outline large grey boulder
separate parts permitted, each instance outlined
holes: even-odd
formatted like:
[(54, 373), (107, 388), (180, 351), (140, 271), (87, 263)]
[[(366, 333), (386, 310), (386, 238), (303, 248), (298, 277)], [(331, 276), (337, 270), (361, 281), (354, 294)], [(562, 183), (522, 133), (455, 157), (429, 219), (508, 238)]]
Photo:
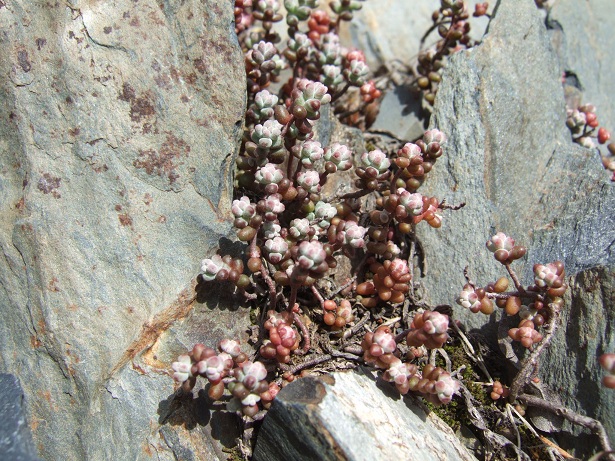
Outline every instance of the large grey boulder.
[(412, 398), (402, 398), (387, 384), (380, 388), (370, 373), (339, 372), (320, 378), (306, 377), (291, 383), (279, 393), (264, 421), (258, 437), (253, 461), (312, 460), (326, 461), (341, 460), (354, 461), (387, 459), (438, 460), (471, 460), (475, 459), (461, 444), (450, 428), (432, 413), (427, 413)]
[(554, 3), (548, 14), (547, 23), (554, 47), (558, 55), (562, 72), (572, 74), (574, 78), (568, 80), (581, 90), (583, 103), (596, 104), (599, 122), (611, 131), (615, 130), (615, 108), (611, 101), (615, 92), (615, 61), (612, 56), (612, 36), (615, 25), (615, 3), (608, 0), (593, 0), (589, 2), (580, 2), (573, 0), (560, 0)]
[[(488, 33), (480, 47), (453, 56), (446, 70), (438, 94), (431, 125), (445, 132), (449, 139), (444, 155), (436, 164), (421, 190), (423, 194), (439, 196), (454, 204), (466, 202), (465, 208), (456, 212), (447, 212), (441, 229), (436, 230), (420, 225), (416, 228), (425, 254), (427, 268), (420, 281), (425, 285), (425, 297), (430, 303), (455, 305), (455, 315), (470, 327), (481, 328), (488, 319), (461, 309), (453, 302), (464, 284), (463, 268), (468, 266), (471, 278), (481, 285), (494, 281), (506, 272), (485, 249), (485, 241), (497, 231), (503, 231), (528, 247), (527, 258), (514, 264), (524, 283), (532, 283), (532, 263), (564, 260), (572, 289), (568, 295), (563, 325), (541, 367), (541, 378), (560, 392), (564, 404), (603, 420), (613, 438), (612, 395), (599, 386), (598, 354), (615, 349), (615, 340), (609, 330), (615, 314), (608, 296), (584, 301), (586, 280), (600, 274), (600, 280), (591, 286), (611, 286), (614, 266), (615, 218), (610, 210), (615, 209), (615, 190), (596, 153), (573, 144), (565, 123), (566, 114), (560, 60), (553, 47), (542, 16), (531, 0), (501, 0), (497, 5)], [(578, 381), (592, 379), (592, 392), (580, 392)], [(583, 304), (586, 315), (575, 315)], [(553, 372), (555, 368), (566, 369), (566, 373)], [(591, 269), (598, 265), (607, 266), (601, 269)], [(493, 328), (483, 331), (493, 334)]]
[[(241, 337), (248, 321), (247, 308), (234, 308), (220, 296), (221, 290), (195, 298), (195, 279), (202, 258), (214, 252), (220, 240), (231, 235), (230, 196), (233, 159), (239, 144), (245, 101), (245, 75), (242, 56), (234, 34), (231, 2), (138, 1), (95, 2), (76, 0), (55, 3), (18, 0), (0, 4), (2, 87), (0, 133), (0, 338), (0, 370), (18, 375), (27, 397), (27, 414), (39, 453), (46, 459), (174, 459), (185, 446), (194, 446), (194, 459), (224, 458), (220, 445), (202, 425), (210, 416), (207, 407), (195, 419), (198, 430), (186, 434), (190, 421), (180, 419), (171, 403), (174, 385), (167, 371), (171, 360), (199, 340), (211, 345), (225, 335)], [(193, 316), (190, 329), (182, 328), (181, 318)], [(208, 307), (201, 303), (209, 295)]]

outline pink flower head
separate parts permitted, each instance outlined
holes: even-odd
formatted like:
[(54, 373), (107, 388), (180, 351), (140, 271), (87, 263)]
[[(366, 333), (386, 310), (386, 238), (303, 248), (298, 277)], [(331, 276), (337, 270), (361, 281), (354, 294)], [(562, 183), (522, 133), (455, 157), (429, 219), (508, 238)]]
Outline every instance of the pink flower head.
[(204, 375), (211, 382), (215, 383), (220, 381), (228, 372), (232, 368), (233, 362), (232, 357), (228, 354), (223, 352), (208, 358), (197, 363), (197, 367), (199, 374)]
[(241, 370), (239, 381), (243, 383), (249, 390), (253, 390), (260, 382), (265, 379), (267, 375), (267, 371), (265, 367), (262, 363), (258, 361), (254, 362), (246, 361)]
[(277, 194), (273, 194), (266, 197), (263, 201), (265, 212), (265, 218), (269, 221), (274, 221), (277, 219), (277, 215), (281, 213), (286, 209), (283, 203), (281, 203), (280, 198)]
[(423, 327), (423, 331), (428, 334), (440, 334), (445, 333), (448, 329), (449, 324), (449, 320), (448, 316), (440, 313), (436, 311), (432, 311), (428, 313), (428, 319), (424, 323)]
[(373, 343), (378, 345), (382, 350), (383, 353), (390, 353), (394, 352), (397, 347), (394, 336), (390, 332), (388, 328), (379, 327), (374, 333), (373, 339)]
[(361, 226), (357, 225), (357, 223), (352, 221), (346, 221), (343, 231), (340, 233), (343, 239), (343, 243), (349, 245), (354, 248), (361, 248), (365, 246), (365, 241), (364, 237), (367, 229)]
[(288, 244), (284, 238), (280, 237), (273, 237), (275, 238), (265, 241), (265, 249), (267, 253), (269, 261), (273, 264), (277, 264), (282, 261), (288, 251)]
[(367, 169), (368, 168), (374, 168), (378, 174), (382, 174), (387, 171), (390, 166), (390, 161), (387, 155), (379, 149), (377, 149), (372, 151), (363, 153), (360, 158), (363, 167)]
[(325, 150), (324, 157), (325, 160), (333, 163), (339, 171), (340, 170), (345, 171), (351, 168), (352, 164), (352, 153), (349, 148), (345, 145), (337, 143), (334, 143)]
[(492, 236), (491, 239), (486, 243), (487, 247), (491, 252), (495, 252), (501, 249), (509, 251), (513, 248), (515, 242), (514, 239), (501, 232), (499, 232)]
[(398, 188), (396, 192), (399, 197), (399, 204), (396, 210), (396, 214), (402, 218), (409, 215), (413, 216), (417, 216), (421, 214), (423, 209), (423, 196), (419, 193), (411, 193), (403, 188)]
[(235, 340), (223, 339), (219, 344), (219, 349), (234, 358), (238, 356), (242, 353), (239, 342)]
[(550, 263), (546, 265), (538, 264), (534, 265), (535, 282), (537, 286), (542, 288), (547, 287), (552, 287), (556, 281), (560, 280), (557, 267), (554, 263)]
[(238, 200), (234, 200), (232, 206), (232, 212), (236, 218), (235, 223), (235, 227), (242, 228), (247, 226), (251, 218), (255, 216), (256, 212), (255, 204), (252, 204), (247, 196), (243, 196)]
[(208, 258), (203, 260), (202, 263), (201, 269), (203, 273), (203, 279), (206, 281), (210, 281), (214, 280), (219, 272), (223, 270), (230, 271), (230, 267), (223, 261), (221, 256), (215, 255), (210, 259)]
[(173, 377), (176, 382), (182, 383), (194, 375), (191, 374), (192, 362), (190, 355), (180, 355), (177, 361), (172, 363), (172, 369), (174, 370)]
[(400, 157), (407, 158), (411, 160), (415, 158), (422, 158), (422, 152), (421, 148), (417, 145), (412, 143), (407, 143), (398, 151), (397, 155)]
[(307, 270), (316, 268), (326, 259), (326, 253), (321, 243), (315, 240), (311, 241), (304, 241), (299, 245), (297, 263), (301, 268)]
[(445, 372), (440, 375), (436, 381), (435, 388), (437, 396), (441, 403), (445, 404), (450, 403), (454, 394), (458, 391), (460, 387), (460, 383), (456, 380), (450, 376), (450, 374)]
[(297, 176), (297, 184), (309, 193), (316, 193), (320, 192), (320, 177), (318, 172), (314, 170), (309, 170), (305, 171), (301, 171)]
[(468, 309), (475, 313), (479, 312), (481, 305), (481, 303), (475, 290), (470, 284), (466, 284), (460, 294), (456, 300), (457, 303), (463, 307)]
[(257, 182), (264, 185), (275, 184), (277, 185), (284, 177), (282, 170), (275, 164), (271, 163), (267, 163), (266, 165), (258, 169), (255, 174), (255, 178)]

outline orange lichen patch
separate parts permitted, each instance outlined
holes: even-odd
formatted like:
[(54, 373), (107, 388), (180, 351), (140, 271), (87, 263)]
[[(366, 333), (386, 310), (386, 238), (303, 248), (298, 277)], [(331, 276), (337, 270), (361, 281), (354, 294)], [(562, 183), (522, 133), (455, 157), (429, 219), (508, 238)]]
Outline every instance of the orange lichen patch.
[(174, 322), (183, 318), (192, 310), (196, 297), (196, 278), (188, 288), (184, 289), (179, 295), (175, 302), (159, 313), (152, 319), (143, 325), (138, 337), (126, 350), (118, 362), (111, 370), (108, 377), (112, 376), (143, 351), (152, 347), (163, 332), (165, 332)]
[(79, 357), (71, 351), (70, 347), (67, 346), (66, 349), (66, 354), (70, 359), (73, 363), (80, 363), (80, 361), (81, 361)]
[(35, 432), (38, 428), (42, 420), (43, 421), (45, 420), (37, 419), (32, 419), (30, 424), (30, 428), (32, 432)]
[(50, 391), (39, 391), (38, 393), (40, 397), (41, 397), (48, 402), (50, 406), (53, 411), (57, 411), (58, 409), (57, 405), (54, 404), (52, 398)]
[(34, 348), (38, 348), (42, 346), (42, 341), (39, 340), (35, 335), (31, 335), (30, 338), (30, 342), (32, 347)]
[(142, 451), (147, 455), (151, 457), (152, 455), (153, 457), (153, 452), (149, 443), (147, 442), (146, 441), (143, 445)]
[(54, 277), (49, 281), (47, 289), (52, 292), (59, 292), (60, 290), (58, 286), (57, 287), (58, 279), (55, 277)]
[(127, 213), (121, 213), (123, 214), (119, 214), (118, 217), (119, 221), (122, 226), (132, 226), (133, 222), (133, 221), (129, 214)]
[(152, 149), (139, 151), (139, 157), (132, 163), (136, 168), (145, 170), (146, 174), (153, 176), (167, 177), (171, 184), (175, 182), (179, 177), (177, 169), (182, 163), (180, 159), (189, 155), (191, 148), (184, 140), (178, 138), (171, 133), (167, 133), (167, 138), (160, 147), (158, 151)]

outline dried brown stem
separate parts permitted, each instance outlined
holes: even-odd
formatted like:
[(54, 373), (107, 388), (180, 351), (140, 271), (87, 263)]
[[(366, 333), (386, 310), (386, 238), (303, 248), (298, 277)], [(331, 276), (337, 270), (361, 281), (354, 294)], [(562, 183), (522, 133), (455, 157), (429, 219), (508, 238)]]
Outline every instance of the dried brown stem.
[(325, 301), (323, 297), (316, 287), (313, 284), (311, 287), (311, 290), (319, 302), (322, 309), (324, 310), (324, 303)]
[(311, 347), (310, 333), (298, 314), (295, 312), (293, 312), (293, 319), (295, 324), (300, 328), (303, 338), (304, 343), (301, 350), (295, 350), (294, 353), (298, 355), (304, 355), (308, 352)]
[(513, 270), (510, 264), (511, 263), (506, 263), (504, 264), (514, 284), (517, 289), (522, 295), (522, 296), (526, 296), (526, 291), (521, 284), (516, 274)]
[(357, 277), (356, 275), (352, 277), (347, 281), (347, 282), (340, 286), (330, 294), (330, 298), (332, 298), (342, 291), (350, 286), (356, 281)]
[(481, 431), (484, 438), (485, 450), (488, 453), (495, 451), (501, 451), (508, 446), (512, 448), (516, 453), (518, 458), (524, 461), (531, 461), (530, 457), (524, 452), (519, 450), (517, 446), (505, 437), (490, 431), (489, 426), (475, 405), (471, 394), (467, 388), (462, 384), (461, 387), (461, 393), (464, 398), (469, 419), (476, 428)]
[(557, 328), (559, 321), (559, 316), (560, 312), (557, 306), (553, 303), (549, 303), (547, 309), (549, 317), (549, 321), (545, 328), (545, 333), (541, 342), (532, 350), (530, 354), (523, 362), (519, 371), (511, 384), (510, 391), (509, 401), (514, 402), (518, 395), (528, 383), (531, 378), (534, 371), (538, 364), (539, 357), (541, 353), (549, 344)]
[(265, 281), (269, 289), (269, 306), (271, 310), (275, 310), (276, 307), (277, 293), (275, 282), (272, 280), (266, 268), (266, 261), (263, 259), (260, 270), (261, 275)]
[(612, 451), (609, 439), (603, 425), (597, 420), (577, 413), (570, 409), (539, 397), (527, 394), (520, 394), (517, 399), (528, 405), (547, 410), (566, 419), (574, 424), (582, 426), (590, 430), (597, 435), (604, 450), (608, 452)]
[[(370, 317), (370, 313), (368, 312), (361, 318), (362, 319), (350, 329), (351, 334), (347, 337), (349, 337), (355, 334), (363, 328), (363, 327), (369, 319)], [(346, 336), (345, 334), (344, 337)]]

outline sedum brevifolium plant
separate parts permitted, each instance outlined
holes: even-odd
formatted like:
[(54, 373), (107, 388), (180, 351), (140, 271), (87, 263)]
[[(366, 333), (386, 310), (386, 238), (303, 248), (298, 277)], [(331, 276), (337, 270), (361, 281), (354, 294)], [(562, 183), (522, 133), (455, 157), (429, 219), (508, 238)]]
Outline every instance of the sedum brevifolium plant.
[[(439, 229), (447, 206), (439, 198), (423, 196), (416, 191), (443, 151), (447, 138), (437, 128), (426, 132), (422, 139), (402, 145), (395, 153), (376, 149), (360, 153), (337, 141), (325, 146), (314, 138), (314, 128), (324, 106), (344, 107), (346, 97), (354, 92), (364, 103), (354, 114), (365, 118), (367, 106), (376, 103), (381, 94), (372, 80), (362, 51), (343, 48), (337, 34), (341, 22), (349, 20), (362, 3), (355, 1), (336, 1), (331, 3), (332, 14), (317, 9), (318, 1), (285, 1), (288, 36), (284, 43), (272, 24), (283, 20), (280, 2), (261, 0), (257, 2), (237, 1), (235, 12), (237, 33), (244, 48), (249, 102), (242, 148), (237, 160), (236, 197), (231, 207), (238, 239), (245, 243), (243, 258), (215, 255), (202, 261), (202, 277), (205, 282), (221, 281), (235, 285), (237, 294), (259, 305), (261, 318), (255, 356), (249, 357), (234, 340), (224, 340), (217, 352), (200, 344), (173, 364), (174, 378), (187, 390), (192, 389), (199, 375), (209, 380), (209, 396), (216, 401), (229, 394), (229, 408), (240, 410), (247, 416), (255, 416), (261, 408), (267, 408), (281, 385), (295, 379), (288, 367), (313, 351), (311, 336), (320, 331), (347, 338), (364, 330), (349, 328), (358, 313), (369, 314), (370, 310), (384, 304), (399, 307), (408, 300), (412, 282), (407, 241), (420, 221)], [(448, 315), (421, 309), (401, 335), (395, 336), (386, 324), (365, 332), (354, 351), (344, 353), (382, 370), (384, 379), (393, 382), (402, 394), (413, 391), (437, 403), (448, 403), (460, 385), (449, 372), (431, 365), (411, 363), (398, 346), (416, 351), (420, 348), (440, 348), (448, 338)], [(320, 284), (342, 257), (358, 263), (350, 280), (336, 293), (323, 294)], [(355, 176), (355, 191), (326, 197), (322, 188), (339, 173), (352, 170)], [(300, 301), (306, 295), (317, 301), (312, 307)]]
[[(260, 420), (281, 388), (317, 365), (333, 371), (338, 363), (371, 366), (401, 394), (413, 393), (436, 405), (447, 404), (466, 389), (461, 369), (453, 370), (444, 348), (451, 340), (451, 326), (457, 337), (464, 335), (450, 318), (451, 306), (430, 307), (417, 297), (413, 270), (418, 248), (414, 231), (418, 224), (439, 230), (447, 212), (462, 208), (419, 192), (420, 186), (446, 149), (446, 135), (437, 129), (427, 130), (420, 139), (402, 143), (396, 148), (375, 147), (362, 152), (335, 139), (323, 146), (314, 133), (324, 107), (347, 123), (365, 128), (377, 110), (381, 92), (372, 79), (362, 51), (343, 47), (338, 36), (340, 24), (351, 19), (362, 3), (355, 0), (331, 1), (329, 12), (319, 8), (319, 0), (284, 0), (284, 12), (277, 0), (235, 0), (235, 26), (245, 56), (248, 101), (241, 149), (238, 156), (232, 212), (238, 240), (244, 243), (242, 257), (214, 254), (202, 261), (202, 279), (207, 283), (224, 283), (234, 287), (236, 295), (255, 306), (256, 322), (250, 350), (243, 350), (236, 339), (224, 339), (215, 349), (199, 344), (172, 364), (173, 376), (185, 391), (192, 391), (199, 376), (206, 379), (208, 396), (249, 419)], [(468, 278), (456, 302), (473, 312), (494, 313), (496, 306), (518, 323), (507, 331), (510, 356), (518, 357), (510, 344), (515, 341), (530, 351), (510, 385), (488, 378), (493, 401), (506, 396), (519, 412), (540, 352), (546, 347), (557, 325), (566, 287), (562, 262), (534, 265), (535, 283), (524, 288), (510, 265), (525, 256), (526, 250), (500, 231), (486, 245), (509, 274), (481, 288)], [(444, 41), (438, 45), (442, 56), (469, 44), (466, 6), (459, 0), (445, 0), (433, 21)], [(437, 53), (430, 58), (432, 70), (418, 57), (428, 80), (429, 94), (435, 95), (440, 66)], [(353, 192), (325, 193), (327, 183), (342, 175), (354, 177)], [(615, 362), (609, 354), (601, 363), (610, 374), (604, 384), (614, 388)], [(341, 280), (332, 274), (345, 259), (353, 269)], [(274, 24), (286, 21), (287, 37), (282, 38)], [(486, 15), (487, 4), (479, 4), (475, 16)], [(349, 104), (358, 99), (361, 105), (348, 111)], [(438, 353), (446, 360), (437, 362)]]

